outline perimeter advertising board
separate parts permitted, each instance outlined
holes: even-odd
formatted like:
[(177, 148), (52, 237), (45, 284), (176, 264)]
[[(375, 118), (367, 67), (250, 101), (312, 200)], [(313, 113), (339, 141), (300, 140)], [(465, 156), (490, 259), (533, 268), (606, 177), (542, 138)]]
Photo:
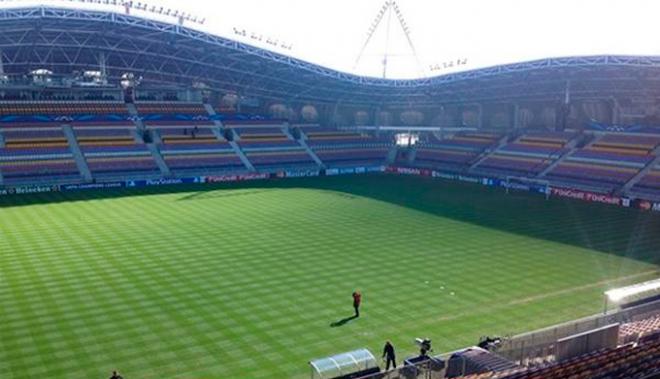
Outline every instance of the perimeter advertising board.
[(208, 183), (239, 182), (241, 181), (262, 180), (269, 179), (271, 174), (265, 173), (255, 173), (253, 174), (241, 174), (231, 175), (209, 176), (205, 177), (205, 182)]
[(612, 205), (621, 205), (622, 201), (620, 197), (615, 197), (607, 195), (572, 189), (552, 187), (551, 190), (551, 194), (554, 196), (562, 197), (580, 200), (584, 201), (602, 203)]
[(99, 183), (79, 184), (67, 185), (61, 186), (61, 190), (64, 191), (89, 190), (108, 189), (117, 188), (121, 188), (125, 187), (125, 182), (110, 182), (108, 183)]
[(8, 188), (0, 190), (0, 195), (28, 194), (33, 194), (55, 192), (59, 192), (61, 188), (57, 185), (50, 186), (28, 186), (24, 187)]

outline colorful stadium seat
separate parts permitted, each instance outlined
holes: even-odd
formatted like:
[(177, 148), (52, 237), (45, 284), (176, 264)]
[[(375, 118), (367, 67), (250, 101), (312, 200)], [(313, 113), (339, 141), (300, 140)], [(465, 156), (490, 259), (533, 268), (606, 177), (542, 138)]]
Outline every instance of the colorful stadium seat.
[(327, 167), (370, 166), (377, 166), (385, 164), (389, 151), (393, 145), (393, 140), (388, 136), (379, 136), (357, 131), (349, 130), (343, 130), (313, 126), (304, 126), (300, 128), (307, 144)]

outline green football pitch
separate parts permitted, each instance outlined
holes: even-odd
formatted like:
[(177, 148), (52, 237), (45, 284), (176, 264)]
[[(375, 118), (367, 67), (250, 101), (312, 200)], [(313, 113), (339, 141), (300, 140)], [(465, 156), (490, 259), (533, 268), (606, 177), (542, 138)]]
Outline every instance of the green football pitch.
[[(481, 335), (512, 335), (602, 311), (604, 289), (658, 277), (660, 258), (660, 217), (650, 213), (522, 193), (506, 195), (502, 191), (475, 185), (409, 177), (383, 176), (353, 176), (160, 189), (56, 194), (0, 198), (0, 378), (106, 378), (114, 368), (128, 378), (308, 378), (308, 360), (364, 347), (379, 354), (386, 339), (393, 341), (400, 359), (415, 352), (414, 337), (430, 337), (437, 354), (477, 343)], [(362, 317), (342, 323), (338, 322), (352, 315), (351, 292), (358, 288), (363, 294)]]

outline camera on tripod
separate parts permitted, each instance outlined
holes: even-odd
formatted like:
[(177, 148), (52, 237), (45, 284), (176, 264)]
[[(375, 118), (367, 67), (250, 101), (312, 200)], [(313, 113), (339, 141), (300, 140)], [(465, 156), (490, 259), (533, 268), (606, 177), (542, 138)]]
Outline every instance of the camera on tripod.
[(433, 351), (431, 345), (431, 340), (427, 338), (415, 338), (415, 342), (420, 348), (420, 356), (426, 356), (428, 352), (432, 352)]

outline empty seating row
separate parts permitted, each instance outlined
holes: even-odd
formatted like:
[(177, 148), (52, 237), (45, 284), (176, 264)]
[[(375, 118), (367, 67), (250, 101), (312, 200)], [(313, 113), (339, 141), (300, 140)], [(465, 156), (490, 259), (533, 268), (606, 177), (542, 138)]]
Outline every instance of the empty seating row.
[(291, 139), (286, 135), (281, 127), (274, 127), (268, 126), (264, 127), (258, 126), (244, 126), (242, 127), (233, 127), (228, 130), (233, 130), (233, 131), (237, 137), (237, 141), (240, 146), (247, 151), (254, 150), (259, 150), (275, 148), (300, 148), (300, 145), (295, 141)]
[(551, 158), (543, 158), (528, 156), (496, 153), (489, 156), (479, 164), (478, 169), (492, 171), (505, 175), (512, 175), (529, 176), (533, 177), (536, 176), (545, 170), (555, 160)]
[(641, 168), (654, 159), (653, 151), (660, 143), (660, 137), (633, 136), (627, 135), (608, 134), (603, 136), (590, 145), (573, 153), (569, 159), (576, 161), (584, 161), (598, 163), (607, 163), (615, 165), (635, 167)]
[(61, 128), (54, 128), (50, 129), (17, 129), (5, 130), (2, 132), (5, 142), (5, 148), (13, 148), (19, 151), (18, 149), (43, 148), (45, 147), (62, 148), (67, 148), (68, 144), (65, 136)]
[(392, 141), (388, 136), (380, 137), (370, 134), (357, 131), (315, 127), (303, 127), (301, 128), (307, 139), (307, 143), (311, 148), (325, 146), (329, 147), (334, 146), (358, 146), (391, 145)]
[(193, 172), (213, 172), (236, 171), (246, 170), (245, 167), (239, 157), (232, 151), (228, 152), (209, 152), (205, 153), (199, 152), (182, 153), (168, 152), (163, 152), (164, 159), (167, 165), (173, 173), (180, 174)]
[(563, 147), (573, 139), (576, 135), (575, 133), (568, 131), (549, 131), (545, 130), (541, 131), (532, 131), (527, 132), (518, 139), (519, 144), (520, 143), (531, 145), (537, 144), (539, 145), (553, 147)]
[(628, 182), (634, 177), (656, 157), (651, 153), (660, 142), (660, 138), (611, 134), (607, 134), (586, 147), (575, 151), (549, 173), (546, 176), (551, 179), (568, 181), (589, 186), (593, 188), (604, 187), (608, 192)]
[(278, 127), (265, 125), (260, 126), (256, 125), (248, 126), (245, 125), (240, 127), (235, 126), (229, 129), (233, 131), (238, 138), (237, 142), (253, 166), (259, 170), (265, 170), (290, 167), (317, 167), (316, 163), (310, 155), (302, 147), (298, 142), (290, 138), (282, 127)]
[(642, 320), (626, 323), (621, 325), (619, 331), (619, 339), (620, 343), (636, 342), (638, 338), (649, 333), (660, 331), (660, 315), (652, 317), (646, 318)]
[(506, 145), (499, 150), (503, 152), (533, 155), (544, 157), (561, 154), (566, 146), (576, 135), (570, 132), (542, 131), (531, 131), (522, 135), (514, 142)]
[(62, 130), (58, 128), (50, 130), (7, 130), (3, 131), (5, 146), (0, 149), (0, 170), (6, 184), (18, 184), (28, 182), (55, 182), (68, 179), (73, 180), (80, 179), (80, 174)]
[(654, 149), (660, 145), (660, 136), (641, 136), (612, 134), (607, 134), (590, 146), (590, 149), (597, 151), (614, 153), (629, 154), (635, 154), (646, 155), (651, 153)]
[(628, 345), (612, 349), (605, 349), (577, 357), (563, 362), (549, 364), (543, 367), (519, 370), (511, 370), (514, 372), (486, 373), (462, 377), (464, 379), (562, 379), (568, 378), (575, 379), (617, 379), (644, 378), (654, 374), (660, 374), (660, 341), (639, 344), (638, 346)]
[(477, 168), (481, 171), (486, 171), (492, 174), (503, 175), (518, 175), (535, 177), (540, 174), (547, 168), (557, 159), (566, 152), (565, 146), (574, 138), (574, 134), (569, 132), (537, 131), (533, 131), (522, 135), (513, 142), (505, 145), (481, 162)]
[(208, 114), (203, 104), (195, 103), (159, 102), (150, 103), (144, 102), (146, 103), (136, 103), (137, 112), (141, 115), (150, 114), (175, 114), (198, 115), (203, 115), (207, 116)]
[(245, 167), (228, 142), (213, 131), (212, 127), (183, 128), (179, 127), (161, 127), (156, 129), (160, 136), (162, 143), (159, 148), (167, 165), (174, 174), (185, 174), (206, 172), (215, 173), (244, 170)]
[(285, 168), (290, 166), (295, 167), (316, 167), (317, 165), (310, 155), (303, 148), (296, 148), (298, 149), (271, 151), (254, 151), (246, 153), (248, 160), (258, 169), (281, 168)]
[(460, 150), (440, 149), (424, 147), (417, 148), (416, 157), (416, 161), (420, 162), (443, 163), (455, 163), (461, 165), (468, 165), (476, 156), (475, 152)]
[(388, 156), (389, 150), (394, 144), (392, 136), (383, 134), (377, 135), (355, 130), (343, 130), (332, 128), (326, 128), (313, 125), (302, 125), (298, 127), (307, 144), (327, 167), (332, 168), (355, 166), (373, 166), (384, 165)]
[(30, 116), (35, 115), (81, 115), (92, 114), (96, 115), (119, 114), (127, 114), (128, 112), (125, 104), (117, 102), (96, 102), (93, 101), (89, 102), (0, 102), (0, 116), (5, 115), (26, 115)]
[(363, 166), (373, 166), (384, 165), (386, 161), (388, 153), (388, 148), (380, 147), (362, 147), (358, 148), (318, 148), (314, 149), (315, 153), (326, 166), (331, 168), (336, 167)]
[(184, 147), (187, 145), (201, 146), (209, 144), (214, 145), (221, 145), (225, 148), (229, 147), (226, 140), (218, 138), (211, 127), (160, 127), (158, 128), (151, 128), (159, 135), (161, 140), (164, 145), (178, 145)]
[(74, 128), (77, 140), (89, 168), (94, 177), (117, 177), (125, 174), (156, 175), (160, 172), (150, 152), (144, 143), (140, 141), (134, 128), (120, 128), (99, 130), (86, 128)]
[(44, 183), (45, 184), (63, 181), (76, 181), (81, 178), (79, 171), (73, 158), (70, 154), (61, 158), (41, 157), (6, 160), (0, 158), (0, 173), (2, 173), (5, 184)]
[(559, 164), (547, 174), (547, 178), (558, 180), (565, 180), (570, 182), (581, 183), (596, 188), (600, 187), (609, 191), (619, 187), (633, 178), (640, 170), (636, 168), (624, 167), (608, 164), (600, 164), (585, 162), (575, 162), (567, 160)]
[(432, 134), (427, 135), (426, 138), (419, 141), (415, 158), (415, 165), (433, 168), (439, 168), (450, 171), (461, 171), (466, 169), (472, 165), (475, 161), (486, 149), (495, 145), (501, 136), (496, 134), (484, 133), (459, 133), (444, 139), (441, 139)]
[(660, 165), (658, 165), (644, 176), (633, 188), (636, 192), (644, 194), (652, 194), (653, 198), (660, 199)]
[(620, 165), (627, 165), (639, 167), (643, 167), (655, 158), (652, 154), (622, 153), (607, 151), (591, 148), (585, 148), (577, 151), (571, 155), (571, 160), (577, 160), (599, 162), (599, 161), (610, 162), (614, 162)]
[(445, 148), (455, 148), (481, 152), (487, 148), (493, 146), (501, 137), (501, 135), (490, 133), (481, 133), (466, 132), (462, 133), (459, 133), (449, 137), (440, 139), (434, 134), (427, 135), (427, 139), (420, 140), (418, 144), (421, 146), (429, 146)]

